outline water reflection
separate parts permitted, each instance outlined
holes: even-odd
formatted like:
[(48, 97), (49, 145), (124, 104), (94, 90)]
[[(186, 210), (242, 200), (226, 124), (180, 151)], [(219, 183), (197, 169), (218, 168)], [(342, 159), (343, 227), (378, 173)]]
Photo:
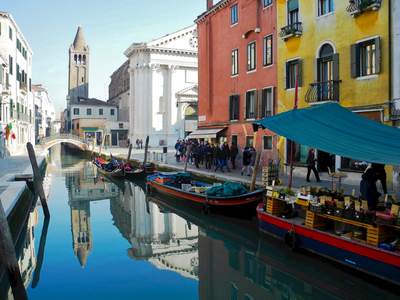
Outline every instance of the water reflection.
[[(59, 214), (48, 223), (44, 223), (40, 238), (36, 243), (39, 250), (36, 258), (35, 247), (35, 227), (40, 221), (41, 210), (33, 209), (18, 249), (20, 267), (26, 287), (31, 283), (28, 293), (30, 299), (50, 299), (48, 290), (59, 293), (61, 299), (114, 299), (131, 298), (134, 294), (136, 299), (247, 299), (356, 299), (360, 298), (377, 299), (396, 299), (395, 295), (386, 291), (386, 286), (377, 287), (361, 278), (358, 273), (352, 274), (303, 253), (288, 252), (284, 245), (276, 240), (259, 236), (257, 219), (237, 219), (216, 215), (204, 215), (199, 211), (170, 200), (147, 195), (144, 182), (117, 181), (96, 173), (90, 162), (82, 158), (53, 154), (46, 175), (52, 216)], [(64, 196), (59, 196), (56, 186), (58, 181), (67, 188)], [(11, 290), (2, 288), (0, 298), (12, 299)]]

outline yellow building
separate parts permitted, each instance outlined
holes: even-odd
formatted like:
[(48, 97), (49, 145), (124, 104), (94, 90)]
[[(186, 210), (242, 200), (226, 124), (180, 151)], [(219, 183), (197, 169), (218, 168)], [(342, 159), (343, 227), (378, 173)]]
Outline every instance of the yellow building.
[[(294, 104), (296, 75), (299, 74), (298, 102), (298, 109), (327, 102), (337, 102), (342, 106), (373, 120), (391, 125), (389, 101), (391, 97), (390, 90), (389, 61), (389, 15), (388, 1), (374, 0), (357, 0), (353, 1), (337, 0), (277, 0), (278, 26), (279, 37), (278, 42), (278, 113), (293, 109)], [(320, 172), (343, 169), (352, 173), (350, 169), (355, 169), (357, 160), (333, 155), (322, 151), (317, 151), (318, 162), (317, 167)], [(308, 146), (296, 145), (294, 163), (304, 167), (308, 149)], [(291, 143), (285, 142), (281, 147), (286, 158), (289, 158), (290, 148)], [(388, 175), (392, 171), (387, 167)], [(305, 171), (301, 168), (295, 169)], [(360, 174), (356, 174), (358, 179)]]

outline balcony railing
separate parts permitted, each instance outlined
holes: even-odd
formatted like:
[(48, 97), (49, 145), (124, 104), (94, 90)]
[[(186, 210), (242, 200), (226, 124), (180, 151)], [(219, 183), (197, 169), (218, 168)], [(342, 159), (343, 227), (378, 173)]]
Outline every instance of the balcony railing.
[(296, 22), (284, 27), (282, 27), (280, 32), (279, 35), (282, 39), (282, 40), (286, 41), (288, 38), (293, 37), (300, 37), (302, 34), (303, 29), (302, 27), (302, 23), (300, 22)]
[(381, 6), (381, 4), (382, 0), (349, 0), (350, 4), (349, 5), (346, 9), (346, 11), (352, 14), (353, 16), (364, 13), (365, 11), (372, 10), (378, 10)]
[(9, 95), (11, 91), (11, 85), (9, 84), (3, 83), (3, 87), (2, 92), (3, 95)]
[(26, 95), (27, 91), (27, 86), (25, 82), (20, 81), (20, 91), (24, 94)]
[(19, 112), (16, 110), (12, 110), (10, 116), (11, 118), (28, 123), (33, 124), (34, 122), (34, 118), (28, 115), (21, 112)]
[(305, 101), (309, 103), (329, 101), (339, 102), (339, 84), (342, 80), (331, 80), (327, 81), (319, 82), (312, 83), (310, 84), (307, 92), (305, 97)]

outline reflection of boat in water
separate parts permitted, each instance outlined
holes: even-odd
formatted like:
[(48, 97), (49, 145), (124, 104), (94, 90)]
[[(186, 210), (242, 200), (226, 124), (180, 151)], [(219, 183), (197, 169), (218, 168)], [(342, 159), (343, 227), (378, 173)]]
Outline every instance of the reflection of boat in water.
[[(225, 183), (223, 187), (213, 187), (212, 185), (192, 180), (189, 174), (185, 172), (162, 172), (147, 177), (147, 183), (151, 190), (175, 200), (194, 206), (200, 209), (209, 207), (211, 211), (229, 212), (236, 211), (234, 212), (240, 211), (242, 213), (248, 211), (253, 213), (256, 206), (261, 200), (264, 193), (264, 189), (257, 190), (252, 192), (248, 192), (240, 185), (232, 186), (230, 189), (230, 196), (220, 196), (217, 194), (212, 196), (211, 193), (206, 192), (207, 189), (217, 189), (222, 188), (225, 192)], [(243, 189), (240, 193), (235, 193), (239, 190), (239, 186)]]

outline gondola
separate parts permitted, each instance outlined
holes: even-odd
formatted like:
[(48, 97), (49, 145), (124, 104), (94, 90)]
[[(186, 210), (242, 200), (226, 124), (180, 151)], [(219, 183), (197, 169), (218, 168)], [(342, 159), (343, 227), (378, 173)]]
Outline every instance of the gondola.
[(153, 192), (159, 193), (175, 200), (183, 202), (188, 205), (197, 207), (203, 210), (203, 212), (211, 212), (226, 213), (241, 212), (255, 210), (255, 208), (262, 198), (264, 193), (264, 189), (257, 190), (252, 192), (245, 191), (244, 193), (238, 195), (222, 196), (213, 196), (204, 191), (213, 188), (213, 185), (192, 180), (187, 172), (162, 172), (147, 177), (148, 188)]
[(111, 162), (107, 163), (107, 161), (102, 158), (95, 155), (94, 154), (94, 158), (92, 161), (93, 165), (97, 167), (97, 169), (100, 173), (111, 177), (118, 178), (124, 178), (125, 176), (124, 168), (121, 168), (117, 165)]
[(112, 155), (110, 155), (111, 159), (111, 160), (114, 164), (115, 165), (121, 166), (122, 165), (124, 170), (125, 170), (125, 177), (129, 179), (139, 180), (141, 179), (145, 179), (147, 175), (146, 172), (145, 168), (137, 167), (133, 166), (129, 163), (127, 163), (123, 164), (123, 162), (116, 158)]

